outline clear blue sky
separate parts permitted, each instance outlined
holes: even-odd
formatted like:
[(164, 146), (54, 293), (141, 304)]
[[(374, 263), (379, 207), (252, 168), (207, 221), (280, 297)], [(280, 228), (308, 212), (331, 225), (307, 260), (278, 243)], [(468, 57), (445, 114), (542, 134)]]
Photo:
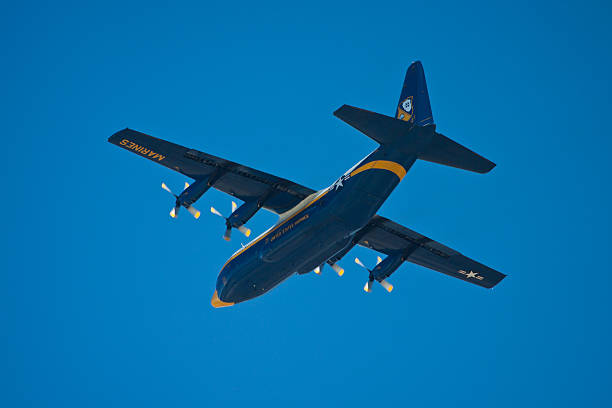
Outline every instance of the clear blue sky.
[[(612, 406), (610, 215), (611, 10), (609, 2), (418, 2), (354, 2), (212, 3), (104, 2), (95, 4), (15, 2), (4, 5), (0, 21), (2, 96), (0, 104), (4, 143), (0, 289), (0, 405), (8, 407), (129, 407), (336, 406), (343, 401), (355, 406), (471, 407)], [(267, 295), (232, 308), (214, 310), (209, 304), (219, 269), (240, 244), (239, 233), (230, 244), (222, 240), (223, 221), (205, 213), (197, 222), (184, 212), (177, 221), (167, 216), (173, 202), (159, 183), (179, 188), (186, 179), (105, 142), (110, 134), (127, 126), (284, 177), (316, 189), (325, 187), (375, 147), (373, 142), (331, 115), (343, 102), (392, 115), (406, 67), (415, 59), (423, 61), (438, 130), (499, 164), (485, 176), (418, 161), (379, 213), (510, 275), (491, 292), (408, 263), (392, 276), (395, 292), (362, 292), (365, 275), (352, 261), (355, 255), (372, 264), (377, 254), (357, 247), (343, 262), (347, 272), (341, 279), (327, 269), (323, 276), (293, 277)], [(215, 191), (203, 197), (197, 207), (230, 209), (229, 197)], [(257, 235), (275, 221), (273, 214), (262, 212), (249, 224)]]

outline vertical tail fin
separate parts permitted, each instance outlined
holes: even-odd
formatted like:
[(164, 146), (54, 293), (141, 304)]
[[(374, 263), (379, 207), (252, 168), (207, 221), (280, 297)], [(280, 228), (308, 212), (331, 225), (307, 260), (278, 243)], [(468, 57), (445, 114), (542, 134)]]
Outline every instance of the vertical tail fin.
[(422, 126), (428, 125), (434, 123), (429, 98), (423, 67), (420, 61), (416, 61), (410, 65), (407, 71), (397, 107), (395, 117), (398, 119)]

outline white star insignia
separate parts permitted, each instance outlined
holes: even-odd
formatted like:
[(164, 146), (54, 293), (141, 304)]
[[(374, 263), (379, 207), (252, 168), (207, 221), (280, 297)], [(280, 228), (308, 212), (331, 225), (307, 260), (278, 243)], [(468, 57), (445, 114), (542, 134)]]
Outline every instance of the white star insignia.
[(471, 271), (466, 274), (467, 279), (468, 278), (475, 278), (479, 275), (478, 274), (473, 272), (474, 271)]
[(337, 190), (342, 187), (343, 187), (343, 181), (345, 181), (350, 178), (350, 176), (344, 175), (338, 179), (332, 186), (331, 188), (335, 190)]

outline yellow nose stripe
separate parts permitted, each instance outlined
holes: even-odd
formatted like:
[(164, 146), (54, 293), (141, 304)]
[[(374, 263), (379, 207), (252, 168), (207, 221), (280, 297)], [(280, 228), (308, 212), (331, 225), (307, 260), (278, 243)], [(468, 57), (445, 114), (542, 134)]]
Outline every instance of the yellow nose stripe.
[(382, 169), (390, 171), (397, 175), (401, 181), (404, 176), (406, 175), (406, 171), (403, 166), (395, 162), (383, 160), (377, 160), (365, 164), (359, 167), (353, 171), (350, 175), (351, 177), (363, 171), (373, 169)]
[(211, 300), (211, 305), (216, 308), (230, 306), (234, 304), (235, 303), (226, 302), (222, 301), (218, 296), (217, 291), (215, 290)]

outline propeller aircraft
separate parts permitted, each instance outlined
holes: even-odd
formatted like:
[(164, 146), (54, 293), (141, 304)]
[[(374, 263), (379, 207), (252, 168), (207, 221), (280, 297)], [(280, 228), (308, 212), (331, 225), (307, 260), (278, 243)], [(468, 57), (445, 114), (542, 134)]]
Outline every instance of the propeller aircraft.
[(262, 208), (279, 215), (278, 222), (232, 255), (225, 263), (218, 276), (211, 303), (215, 307), (230, 306), (262, 295), (294, 274), (321, 273), (326, 263), (341, 277), (345, 270), (338, 263), (355, 245), (370, 248), (386, 256), (383, 260), (379, 255), (376, 264), (371, 270), (355, 257), (355, 262), (369, 273), (363, 290), (370, 293), (376, 280), (390, 293), (394, 286), (386, 280), (405, 262), (411, 262), (485, 288), (493, 288), (505, 275), (429, 238), (377, 214), (380, 207), (418, 159), (480, 173), (488, 173), (495, 164), (436, 131), (422, 65), (418, 60), (408, 68), (394, 117), (344, 105), (334, 112), (335, 116), (374, 140), (380, 145), (327, 188), (316, 190), (258, 170), (193, 149), (188, 148), (127, 128), (111, 135), (109, 142), (176, 171), (194, 180), (192, 184), (186, 183), (183, 191), (176, 196), (164, 182), (161, 187), (174, 196), (175, 202), (169, 216), (176, 218), (182, 206), (197, 219), (201, 213), (192, 205), (211, 187), (224, 192), (242, 201), (240, 207), (232, 200), (232, 211), (227, 217), (212, 206), (210, 212), (225, 219), (226, 228), (223, 238), (229, 242), (232, 229), (237, 229), (248, 238), (252, 232), (244, 225)]

